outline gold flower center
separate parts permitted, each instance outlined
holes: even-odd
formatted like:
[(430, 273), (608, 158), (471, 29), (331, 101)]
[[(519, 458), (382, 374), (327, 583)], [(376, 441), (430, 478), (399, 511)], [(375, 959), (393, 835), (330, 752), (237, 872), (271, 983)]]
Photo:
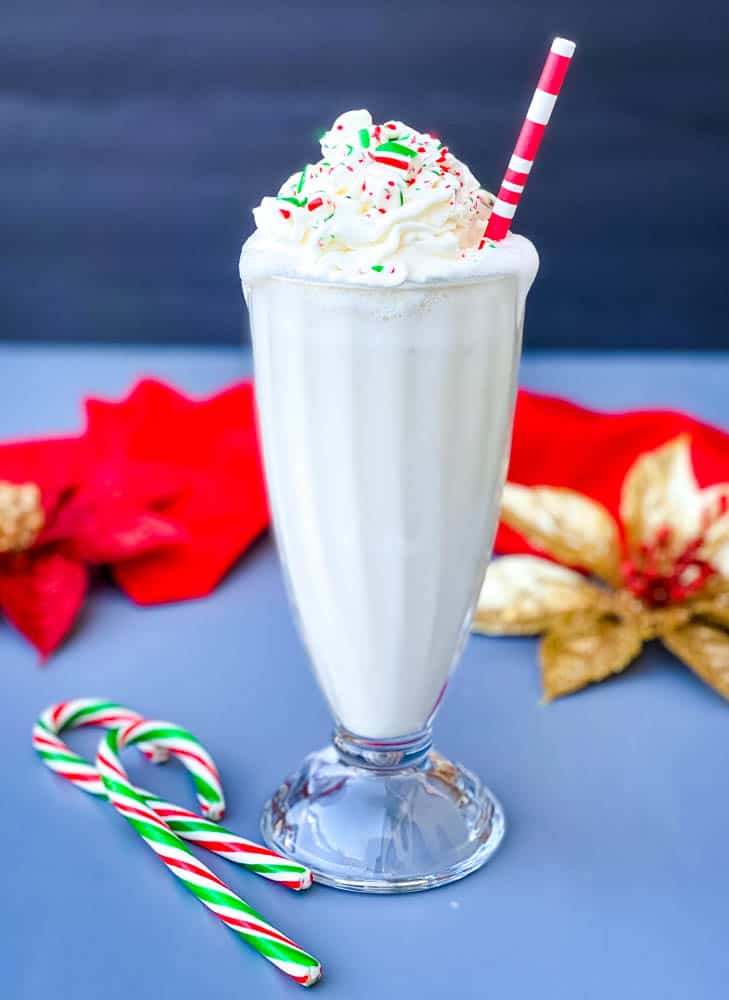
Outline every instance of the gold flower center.
[(672, 532), (667, 526), (658, 530), (651, 542), (642, 544), (626, 558), (622, 565), (623, 585), (649, 608), (664, 608), (684, 601), (702, 591), (717, 571), (709, 561), (702, 557), (702, 550), (705, 540), (704, 534), (698, 535), (676, 551), (672, 543)]

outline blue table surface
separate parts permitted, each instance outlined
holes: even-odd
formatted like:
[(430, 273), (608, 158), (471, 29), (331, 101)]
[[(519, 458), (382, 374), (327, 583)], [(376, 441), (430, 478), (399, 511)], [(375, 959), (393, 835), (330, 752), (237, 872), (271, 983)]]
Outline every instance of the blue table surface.
[[(510, 826), (502, 849), (484, 870), (458, 883), (428, 893), (397, 897), (368, 897), (317, 887), (298, 897), (213, 857), (211, 867), (254, 906), (322, 959), (326, 971), (317, 995), (345, 1000), (415, 997), (681, 1000), (725, 997), (729, 982), (729, 951), (726, 947), (729, 817), (729, 707), (660, 648), (650, 649), (623, 676), (548, 707), (541, 706), (534, 640), (472, 638), (436, 722), (437, 746), (480, 773), (503, 800)], [(31, 649), (7, 626), (0, 627), (5, 716), (0, 733), (4, 761), (2, 956), (2, 998), (98, 1000), (271, 998), (295, 996), (297, 988), (230, 934), (172, 879), (116, 813), (44, 770), (30, 748), (30, 725), (44, 705), (70, 697), (100, 694), (188, 726), (210, 748), (222, 770), (229, 801), (228, 826), (256, 838), (260, 806), (285, 772), (328, 737), (329, 719), (292, 624), (272, 543), (262, 539), (209, 600), (149, 609), (137, 609), (111, 587), (94, 590), (75, 637), (41, 670)], [(86, 393), (120, 395), (139, 374), (156, 374), (203, 394), (248, 373), (251, 360), (234, 350), (4, 347), (0, 349), (0, 438), (78, 428), (80, 397)], [(526, 357), (522, 384), (604, 408), (674, 406), (728, 425), (729, 356), (557, 355)], [(173, 766), (153, 771), (128, 754), (131, 776), (178, 801), (193, 805), (187, 779)], [(99, 731), (72, 735), (73, 745), (91, 753)]]

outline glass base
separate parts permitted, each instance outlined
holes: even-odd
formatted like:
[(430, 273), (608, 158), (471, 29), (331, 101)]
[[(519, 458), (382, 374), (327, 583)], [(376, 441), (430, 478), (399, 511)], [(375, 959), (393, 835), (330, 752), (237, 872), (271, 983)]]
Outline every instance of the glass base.
[(374, 743), (357, 739), (338, 729), (333, 744), (308, 756), (298, 771), (285, 780), (264, 807), (260, 828), (268, 846), (309, 867), (316, 882), (350, 891), (389, 893), (425, 890), (460, 879), (484, 865), (500, 845), (505, 829), (502, 806), (472, 773), (430, 749), (430, 732), (406, 740)]

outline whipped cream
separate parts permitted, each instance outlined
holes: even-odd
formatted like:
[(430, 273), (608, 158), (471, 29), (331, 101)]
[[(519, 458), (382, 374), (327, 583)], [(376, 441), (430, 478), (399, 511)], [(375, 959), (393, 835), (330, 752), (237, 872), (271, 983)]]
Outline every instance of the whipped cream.
[[(245, 282), (254, 273), (269, 269), (275, 257), (279, 271), (304, 277), (378, 285), (387, 285), (471, 276), (490, 271), (512, 270), (513, 258), (522, 256), (521, 238), (510, 235), (500, 244), (486, 243), (481, 251), (483, 234), (495, 197), (482, 189), (470, 170), (435, 137), (394, 120), (375, 126), (367, 110), (354, 110), (341, 115), (321, 138), (322, 158), (288, 178), (276, 197), (265, 197), (253, 213), (258, 231), (248, 242), (241, 258), (241, 274)], [(502, 264), (484, 259), (496, 252)], [(269, 266), (260, 264), (265, 256)]]

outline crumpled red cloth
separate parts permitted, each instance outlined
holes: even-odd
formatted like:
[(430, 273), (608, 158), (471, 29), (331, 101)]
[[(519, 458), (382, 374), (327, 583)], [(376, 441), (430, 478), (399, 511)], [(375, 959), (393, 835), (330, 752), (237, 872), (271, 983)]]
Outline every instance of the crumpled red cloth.
[[(46, 657), (70, 632), (82, 606), (93, 567), (105, 566), (132, 601), (147, 605), (207, 595), (270, 522), (255, 424), (252, 383), (244, 381), (206, 399), (194, 400), (157, 380), (145, 379), (120, 401), (90, 399), (85, 402), (86, 426), (82, 435), (0, 445), (0, 479), (13, 483), (34, 482), (40, 486), (46, 524), (30, 550), (0, 555), (0, 611)], [(518, 398), (508, 478), (514, 483), (568, 486), (595, 498), (616, 515), (622, 479), (636, 457), (685, 431), (691, 435), (694, 467), (701, 486), (729, 480), (729, 434), (671, 410), (614, 414), (596, 413), (563, 400), (521, 391)], [(495, 545), (500, 552), (530, 552), (522, 537), (502, 526)]]
[(142, 605), (204, 596), (212, 590), (248, 546), (268, 525), (268, 512), (256, 434), (252, 385), (244, 382), (204, 400), (192, 400), (163, 383), (150, 379), (139, 382), (126, 398), (118, 402), (90, 399), (85, 402), (86, 428), (80, 436), (0, 445), (0, 479), (13, 483), (33, 482), (40, 487), (46, 523), (32, 548), (24, 552), (0, 554), (0, 611), (45, 657), (61, 643), (74, 624), (83, 603), (91, 568), (105, 565), (128, 596)]
[[(520, 390), (517, 400), (512, 449), (507, 477), (510, 482), (529, 486), (542, 485), (568, 487), (591, 497), (601, 503), (617, 518), (621, 485), (629, 468), (641, 453), (654, 449), (682, 433), (690, 434), (693, 465), (699, 485), (703, 487), (729, 480), (729, 434), (680, 412), (665, 410), (650, 410), (613, 413), (592, 411), (562, 399)], [(529, 553), (534, 551), (521, 536), (504, 525), (500, 525), (494, 549), (501, 553)]]
[(120, 587), (137, 603), (148, 605), (200, 597), (210, 593), (253, 540), (267, 528), (269, 519), (255, 420), (253, 386), (247, 381), (198, 402), (157, 381), (144, 380), (120, 404), (91, 399), (86, 403), (87, 429), (84, 438), (87, 465), (105, 462), (168, 480), (175, 493), (160, 509), (165, 518), (184, 529), (185, 540), (133, 559), (114, 562), (113, 574)]

